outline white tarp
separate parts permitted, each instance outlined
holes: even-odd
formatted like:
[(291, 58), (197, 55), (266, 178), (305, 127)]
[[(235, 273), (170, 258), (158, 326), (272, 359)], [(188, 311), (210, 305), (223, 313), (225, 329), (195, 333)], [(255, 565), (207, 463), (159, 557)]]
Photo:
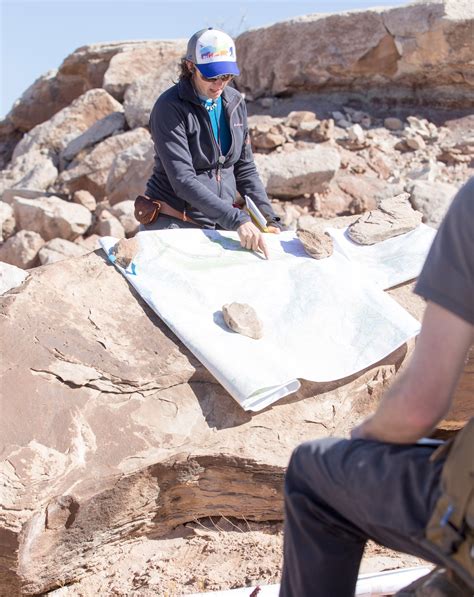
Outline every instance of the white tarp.
[[(268, 261), (255, 253), (241, 249), (237, 233), (188, 229), (140, 232), (138, 236), (140, 249), (132, 268), (120, 270), (148, 304), (188, 347), (245, 410), (260, 410), (300, 388), (298, 378), (316, 381), (332, 381), (351, 375), (379, 361), (419, 332), (419, 323), (382, 290), (418, 275), (435, 232), (426, 226), (420, 226), (417, 230), (370, 247), (360, 247), (349, 241), (340, 231), (330, 230), (336, 240), (334, 255), (319, 262), (308, 256), (293, 232), (265, 236), (271, 257)], [(233, 302), (249, 303), (255, 308), (264, 325), (264, 338), (255, 340), (230, 331), (223, 322), (222, 305)], [(104, 236), (100, 242), (107, 254), (118, 239)]]
[[(378, 573), (363, 574), (358, 577), (355, 593), (355, 597), (385, 597), (388, 595), (392, 595), (422, 577), (430, 573), (432, 569), (430, 565), (417, 567), (386, 571)], [(188, 597), (251, 597), (255, 592), (255, 587), (244, 588), (193, 594)], [(279, 597), (280, 585), (259, 585), (257, 593), (258, 597)]]

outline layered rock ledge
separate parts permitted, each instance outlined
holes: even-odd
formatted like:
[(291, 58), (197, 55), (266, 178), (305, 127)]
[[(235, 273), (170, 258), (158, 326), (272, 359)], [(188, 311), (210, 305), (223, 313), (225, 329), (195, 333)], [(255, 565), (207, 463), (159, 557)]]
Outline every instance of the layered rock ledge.
[[(292, 449), (304, 439), (344, 434), (374, 407), (381, 394), (410, 351), (406, 345), (360, 374), (333, 383), (304, 383), (299, 393), (256, 415), (244, 412), (145, 304), (98, 251), (85, 256), (33, 269), (23, 283), (0, 298), (1, 369), (1, 397), (0, 588), (1, 597), (45, 592), (63, 584), (77, 582), (95, 567), (97, 551), (145, 536), (159, 542), (178, 526), (214, 515), (249, 521), (281, 521), (283, 473)], [(390, 293), (415, 315), (420, 318), (424, 303), (405, 284)], [(469, 410), (465, 401), (445, 421), (450, 428), (459, 428)]]

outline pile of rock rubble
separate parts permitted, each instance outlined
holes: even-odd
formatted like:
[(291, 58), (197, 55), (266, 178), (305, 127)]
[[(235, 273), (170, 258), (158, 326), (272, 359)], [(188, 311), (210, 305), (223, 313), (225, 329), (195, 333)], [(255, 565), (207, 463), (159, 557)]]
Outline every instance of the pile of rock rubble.
[[(405, 121), (392, 117), (377, 120), (366, 113), (343, 106), (342, 112), (334, 111), (331, 118), (321, 119), (313, 111), (293, 111), (285, 118), (257, 115), (249, 117), (250, 134), (259, 172), (285, 226), (292, 228), (307, 226), (312, 218), (361, 213), (376, 207), (381, 201), (406, 190), (414, 207), (422, 211), (428, 224), (437, 225), (460, 184), (470, 176), (474, 159), (474, 145), (458, 141), (455, 133), (445, 126), (438, 127), (424, 119), (411, 116)], [(123, 106), (102, 88), (88, 91), (50, 119), (29, 131), (16, 146), (10, 162), (1, 174), (3, 193), (0, 205), (1, 240), (0, 260), (24, 269), (47, 264), (59, 259), (81, 255), (97, 248), (98, 236), (131, 237), (136, 233), (138, 225), (133, 215), (133, 197), (142, 191), (153, 166), (153, 143), (146, 127), (128, 128), (123, 113)]]

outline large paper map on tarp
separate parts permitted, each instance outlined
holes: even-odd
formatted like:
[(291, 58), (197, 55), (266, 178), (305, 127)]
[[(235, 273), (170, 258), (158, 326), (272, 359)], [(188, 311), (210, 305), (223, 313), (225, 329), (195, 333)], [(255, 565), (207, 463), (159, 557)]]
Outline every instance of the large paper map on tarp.
[[(268, 261), (256, 254), (241, 248), (237, 233), (188, 229), (140, 232), (137, 236), (141, 248), (131, 268), (120, 270), (148, 304), (188, 347), (245, 410), (259, 410), (300, 388), (299, 379), (326, 381), (341, 379), (376, 363), (418, 333), (420, 324), (382, 290), (416, 277), (419, 273), (434, 235), (434, 230), (422, 225), (410, 233), (367, 247), (357, 246), (348, 239), (343, 231), (330, 229), (335, 249), (331, 257), (318, 261), (308, 256), (293, 232), (265, 236), (271, 257)], [(255, 309), (264, 325), (264, 337), (258, 341), (230, 331), (223, 321), (222, 305), (233, 302), (248, 303)], [(105, 236), (100, 242), (107, 254), (118, 239)]]

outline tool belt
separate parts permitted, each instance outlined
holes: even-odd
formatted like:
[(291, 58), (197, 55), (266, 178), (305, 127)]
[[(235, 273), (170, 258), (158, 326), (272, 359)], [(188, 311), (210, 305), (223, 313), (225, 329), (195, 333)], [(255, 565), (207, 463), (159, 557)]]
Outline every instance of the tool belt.
[(140, 224), (147, 225), (152, 224), (158, 217), (161, 214), (201, 227), (200, 225), (186, 215), (186, 212), (181, 212), (175, 209), (162, 200), (155, 200), (142, 195), (138, 195), (135, 200), (134, 205), (134, 215)]
[(430, 546), (448, 567), (453, 569), (474, 592), (474, 437), (474, 418), (471, 418), (462, 430), (458, 432), (454, 441), (440, 447), (432, 456), (431, 460), (447, 455), (441, 475), (441, 494), (426, 528), (426, 538), (429, 542)]

